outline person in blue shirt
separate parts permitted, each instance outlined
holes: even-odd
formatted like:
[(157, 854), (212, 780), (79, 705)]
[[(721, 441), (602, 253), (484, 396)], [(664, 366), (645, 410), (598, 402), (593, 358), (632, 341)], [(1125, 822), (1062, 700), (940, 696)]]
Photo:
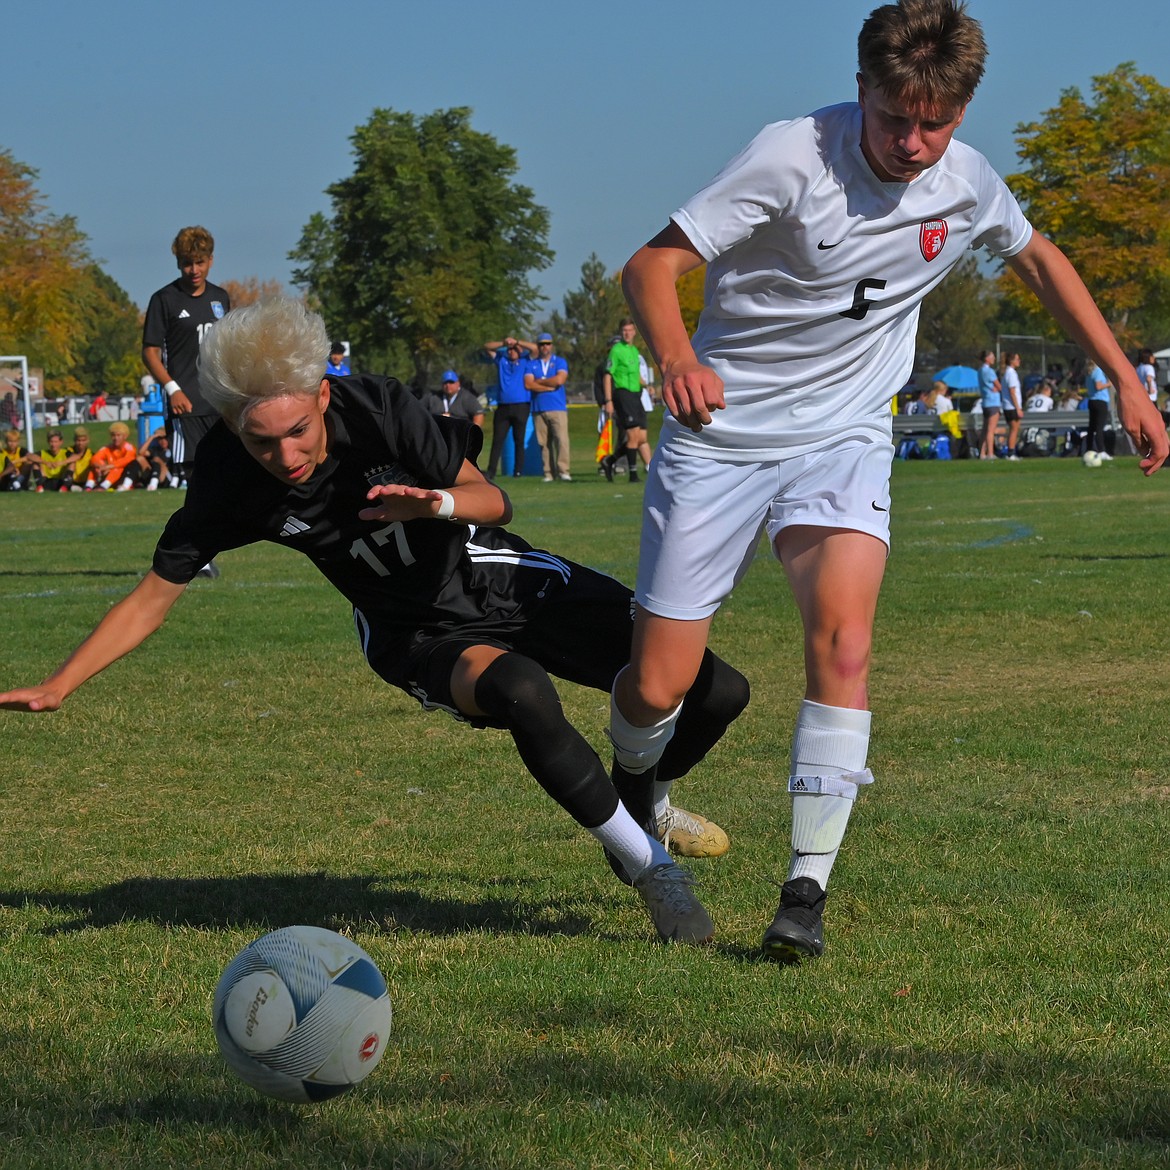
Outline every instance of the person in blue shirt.
[(980, 459), (995, 459), (996, 455), (995, 446), (996, 434), (1003, 405), (1001, 387), (995, 368), (995, 353), (989, 350), (983, 352), (981, 365), (978, 372), (984, 426), (980, 449)]
[(1104, 460), (1111, 460), (1112, 456), (1105, 450), (1104, 435), (1110, 420), (1111, 391), (1112, 384), (1096, 362), (1091, 360), (1086, 378), (1088, 421), (1088, 428), (1085, 442), (1087, 451), (1094, 451)]
[(352, 372), (346, 360), (344, 345), (340, 342), (334, 342), (331, 347), (327, 365), (326, 374), (334, 376), (347, 376)]
[(550, 333), (541, 333), (537, 339), (537, 356), (528, 361), (524, 381), (525, 387), (530, 393), (535, 432), (541, 449), (544, 482), (552, 482), (554, 478), (567, 482), (571, 480), (567, 401), (565, 385), (568, 377), (568, 368), (565, 359), (553, 353), (553, 339)]
[(524, 447), (531, 395), (524, 383), (528, 358), (537, 356), (537, 347), (534, 343), (507, 336), (501, 340), (485, 342), (483, 347), (489, 358), (496, 364), (499, 390), (497, 406), (493, 416), (493, 436), (486, 474), (488, 479), (494, 479), (508, 434), (512, 434), (515, 454), (513, 476), (518, 477), (522, 474), (524, 459)]

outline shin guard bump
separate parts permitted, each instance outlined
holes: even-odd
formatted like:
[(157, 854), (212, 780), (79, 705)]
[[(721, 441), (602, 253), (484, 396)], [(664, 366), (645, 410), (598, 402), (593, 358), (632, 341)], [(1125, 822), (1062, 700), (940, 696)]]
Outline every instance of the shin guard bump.
[(868, 769), (834, 776), (793, 775), (789, 777), (788, 790), (793, 797), (792, 814), (792, 848), (798, 854), (824, 854), (834, 852), (842, 842), (853, 804), (860, 786), (872, 783), (874, 778)]

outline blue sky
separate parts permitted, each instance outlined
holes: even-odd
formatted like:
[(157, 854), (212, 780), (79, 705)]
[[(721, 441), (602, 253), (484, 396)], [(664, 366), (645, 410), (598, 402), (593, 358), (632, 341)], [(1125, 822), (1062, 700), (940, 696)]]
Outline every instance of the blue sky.
[[(593, 250), (614, 270), (765, 123), (854, 97), (856, 33), (877, 0), (714, 4), (597, 0), (587, 4), (389, 0), (184, 2), (28, 0), (7, 7), (3, 24), (8, 51), (0, 145), (40, 172), (38, 184), (53, 212), (74, 215), (106, 269), (140, 306), (175, 274), (168, 246), (179, 226), (202, 222), (217, 238), (215, 278), (289, 279), (287, 255), (313, 211), (329, 211), (323, 188), (352, 170), (349, 136), (379, 106), (422, 113), (441, 107), (471, 106), (474, 126), (517, 149), (520, 180), (550, 212), (555, 265), (534, 276), (552, 310), (578, 282), (581, 264)], [(1014, 127), (1040, 117), (1070, 85), (1089, 92), (1091, 78), (1127, 60), (1170, 85), (1170, 6), (1164, 1), (971, 0), (970, 11), (982, 21), (991, 51), (987, 74), (960, 134), (1005, 173), (1015, 168)]]

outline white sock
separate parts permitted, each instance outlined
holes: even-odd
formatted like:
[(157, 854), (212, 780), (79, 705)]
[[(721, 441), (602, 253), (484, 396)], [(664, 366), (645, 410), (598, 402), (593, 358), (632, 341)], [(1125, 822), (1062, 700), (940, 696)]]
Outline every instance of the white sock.
[(629, 877), (635, 878), (652, 866), (671, 861), (670, 855), (661, 843), (647, 835), (637, 824), (620, 802), (616, 811), (610, 819), (589, 831), (600, 843), (620, 860)]
[[(833, 778), (863, 770), (868, 752), (871, 712), (830, 706), (804, 699), (799, 710), (792, 746), (791, 776)], [(826, 889), (852, 807), (853, 796), (818, 792), (794, 792), (792, 802), (793, 818), (792, 845), (788, 878), (809, 877)]]
[(629, 723), (619, 709), (616, 701), (611, 692), (611, 719), (608, 734), (614, 749), (614, 756), (619, 765), (628, 772), (635, 775), (642, 774), (657, 765), (672, 737), (682, 704), (659, 722), (646, 727), (638, 727)]

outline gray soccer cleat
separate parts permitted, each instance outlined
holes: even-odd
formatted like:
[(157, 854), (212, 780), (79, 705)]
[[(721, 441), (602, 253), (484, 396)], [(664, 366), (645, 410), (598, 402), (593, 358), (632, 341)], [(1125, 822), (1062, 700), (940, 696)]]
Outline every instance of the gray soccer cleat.
[(633, 887), (645, 903), (661, 941), (694, 944), (711, 942), (715, 930), (713, 921), (693, 892), (694, 877), (674, 862), (666, 862), (649, 868), (633, 880)]

